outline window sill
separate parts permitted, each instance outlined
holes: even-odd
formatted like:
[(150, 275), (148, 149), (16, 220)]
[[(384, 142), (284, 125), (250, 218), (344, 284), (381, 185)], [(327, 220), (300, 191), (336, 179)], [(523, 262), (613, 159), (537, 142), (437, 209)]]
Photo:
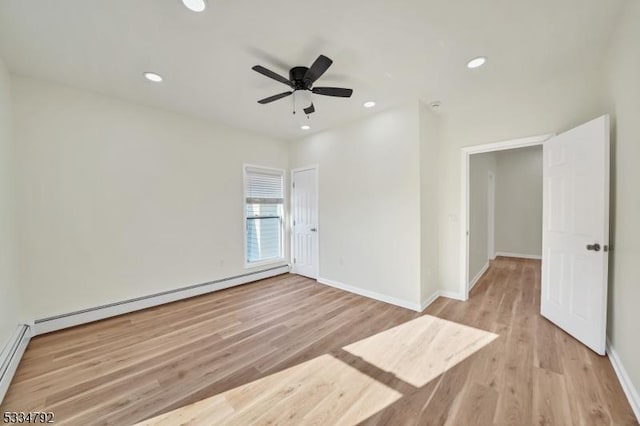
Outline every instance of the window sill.
[(245, 262), (244, 267), (244, 269), (252, 269), (257, 267), (268, 266), (275, 266), (279, 264), (283, 266), (287, 265), (286, 259), (282, 258), (276, 258), (272, 259), (269, 259), (261, 261), (251, 262)]

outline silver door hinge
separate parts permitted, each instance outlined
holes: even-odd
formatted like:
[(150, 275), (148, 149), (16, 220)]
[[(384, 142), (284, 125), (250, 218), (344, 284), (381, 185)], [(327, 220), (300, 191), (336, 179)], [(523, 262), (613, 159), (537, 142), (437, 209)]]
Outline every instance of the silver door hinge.
[(293, 188), (295, 188), (295, 182), (292, 183)]
[(293, 263), (295, 264), (297, 261), (295, 257), (294, 256)]

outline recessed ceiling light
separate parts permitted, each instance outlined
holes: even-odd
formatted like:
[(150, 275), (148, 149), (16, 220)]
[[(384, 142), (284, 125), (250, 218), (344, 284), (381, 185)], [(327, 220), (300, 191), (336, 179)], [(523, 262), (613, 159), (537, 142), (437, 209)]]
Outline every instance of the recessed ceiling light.
[(371, 108), (375, 106), (376, 104), (376, 102), (372, 101), (366, 101), (368, 102), (364, 102), (363, 106), (366, 108)]
[(439, 101), (434, 101), (429, 105), (433, 108), (436, 109), (440, 107), (441, 106), (441, 102)]
[(472, 59), (468, 62), (467, 67), (471, 69), (477, 68), (485, 64), (485, 63), (487, 59), (486, 57), (481, 56)]
[(308, 125), (302, 125), (300, 128), (303, 130), (309, 130), (310, 128), (310, 126)]
[(201, 12), (205, 10), (206, 6), (205, 0), (182, 0), (183, 4), (189, 9), (195, 12)]
[(143, 74), (146, 79), (153, 82), (162, 82), (163, 80), (162, 76), (159, 75), (159, 74), (152, 72), (146, 72)]

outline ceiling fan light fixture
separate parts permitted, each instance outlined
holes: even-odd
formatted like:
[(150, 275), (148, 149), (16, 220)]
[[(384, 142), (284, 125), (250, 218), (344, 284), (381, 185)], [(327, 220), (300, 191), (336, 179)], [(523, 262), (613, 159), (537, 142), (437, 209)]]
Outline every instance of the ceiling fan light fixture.
[(204, 11), (206, 7), (206, 3), (205, 0), (182, 0), (183, 5), (192, 11), (196, 12), (200, 12)]
[(146, 79), (152, 82), (157, 83), (162, 82), (163, 80), (162, 76), (156, 73), (152, 72), (144, 72), (143, 75)]
[(367, 101), (363, 103), (363, 106), (366, 108), (371, 108), (375, 106), (376, 104), (376, 102), (374, 101)]
[(483, 56), (479, 56), (470, 60), (467, 64), (468, 69), (474, 69), (482, 66), (486, 63), (487, 59), (487, 58)]

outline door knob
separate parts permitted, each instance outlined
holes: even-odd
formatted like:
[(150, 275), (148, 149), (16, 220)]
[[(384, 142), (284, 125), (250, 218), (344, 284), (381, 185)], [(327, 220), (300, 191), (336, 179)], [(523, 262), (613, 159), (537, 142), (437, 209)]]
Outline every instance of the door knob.
[(596, 243), (594, 244), (590, 244), (586, 246), (587, 250), (596, 251), (596, 252), (600, 251), (601, 247), (600, 244)]
[(311, 228), (310, 231), (313, 232), (317, 232), (317, 228)]

